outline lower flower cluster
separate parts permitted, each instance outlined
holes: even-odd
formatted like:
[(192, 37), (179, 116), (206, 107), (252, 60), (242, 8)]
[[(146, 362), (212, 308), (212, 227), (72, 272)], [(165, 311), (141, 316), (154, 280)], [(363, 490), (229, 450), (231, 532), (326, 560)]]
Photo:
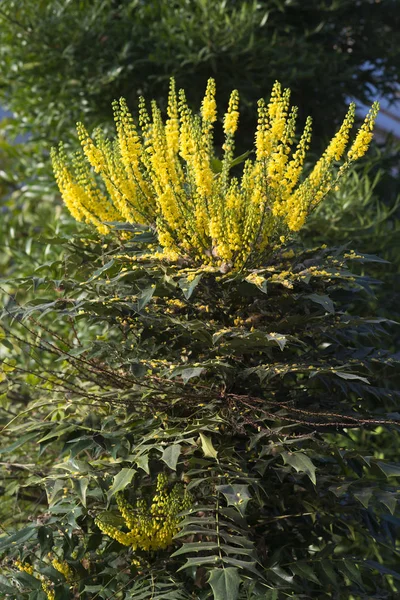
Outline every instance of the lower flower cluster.
[[(39, 580), (41, 583), (42, 589), (48, 600), (55, 600), (55, 591), (52, 582), (42, 574), (36, 571), (33, 565), (29, 563), (16, 560), (14, 565), (20, 572), (25, 572)], [(70, 582), (74, 579), (74, 575), (73, 571), (66, 561), (61, 561), (55, 558), (51, 562), (52, 566), (65, 577), (66, 581)]]
[(190, 507), (192, 503), (191, 495), (185, 491), (182, 485), (177, 484), (168, 492), (168, 477), (164, 474), (158, 474), (156, 492), (149, 507), (144, 499), (138, 499), (135, 508), (126, 500), (122, 493), (117, 494), (116, 498), (119, 511), (125, 522), (128, 532), (124, 532), (98, 517), (95, 522), (101, 531), (125, 546), (131, 546), (134, 550), (139, 549), (146, 551), (155, 551), (167, 548), (172, 542), (173, 537), (179, 530), (179, 524), (182, 519), (179, 514)]

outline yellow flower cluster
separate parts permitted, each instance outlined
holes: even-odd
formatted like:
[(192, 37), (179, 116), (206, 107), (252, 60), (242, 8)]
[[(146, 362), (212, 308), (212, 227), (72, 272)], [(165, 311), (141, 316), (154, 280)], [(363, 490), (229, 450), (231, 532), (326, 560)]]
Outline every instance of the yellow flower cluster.
[(51, 563), (54, 568), (64, 576), (66, 581), (71, 583), (74, 579), (74, 572), (71, 567), (70, 567), (66, 561), (61, 561), (56, 558), (54, 558)]
[(14, 564), (18, 570), (25, 572), (39, 580), (41, 583), (42, 589), (46, 596), (47, 600), (55, 600), (55, 592), (52, 586), (50, 581), (41, 574), (34, 572), (34, 568), (31, 564), (27, 563), (23, 563), (17, 560)]
[(179, 523), (181, 519), (177, 516), (180, 512), (190, 507), (192, 502), (190, 495), (183, 490), (183, 486), (176, 484), (168, 493), (168, 477), (164, 474), (158, 474), (156, 493), (149, 508), (144, 499), (139, 499), (135, 508), (125, 499), (122, 493), (117, 494), (116, 498), (119, 511), (125, 522), (128, 532), (126, 533), (103, 521), (100, 516), (95, 521), (101, 531), (126, 546), (131, 546), (134, 551), (138, 548), (146, 551), (154, 551), (167, 548), (172, 542), (173, 537), (179, 530)]
[[(290, 108), (290, 89), (283, 90), (278, 82), (274, 84), (269, 103), (259, 100), (254, 160), (245, 160), (240, 178), (231, 175), (234, 159), (234, 139), (239, 119), (239, 95), (236, 89), (232, 92), (223, 122), (225, 138), (221, 160), (214, 154), (213, 129), (217, 116), (215, 80), (209, 79), (199, 116), (189, 109), (183, 89), (177, 93), (171, 79), (166, 120), (154, 101), (149, 113), (142, 98), (139, 102), (138, 124), (134, 120), (123, 98), (113, 104), (117, 136), (112, 142), (97, 130), (92, 138), (81, 123), (76, 126), (83, 150), (68, 158), (62, 147), (52, 150), (52, 161), (56, 179), (66, 205), (77, 220), (92, 223), (103, 235), (110, 231), (110, 222), (119, 221), (149, 225), (157, 230), (159, 242), (167, 258), (175, 259), (182, 256), (204, 264), (212, 264), (225, 269), (242, 266), (253, 256), (259, 255), (280, 243), (289, 232), (300, 230), (307, 216), (332, 188), (351, 162), (361, 157), (368, 149), (378, 108), (376, 102), (367, 116), (346, 156), (345, 153), (354, 119), (355, 106), (351, 105), (342, 125), (307, 178), (300, 182), (307, 150), (311, 139), (311, 119), (307, 118), (302, 135), (295, 144), (297, 108)], [(338, 171), (334, 164), (344, 159)]]

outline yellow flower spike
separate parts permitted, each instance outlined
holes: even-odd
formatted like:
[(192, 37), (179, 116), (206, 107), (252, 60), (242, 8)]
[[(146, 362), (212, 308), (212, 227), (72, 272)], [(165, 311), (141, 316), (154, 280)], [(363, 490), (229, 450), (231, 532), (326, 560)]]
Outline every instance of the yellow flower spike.
[(270, 137), (268, 131), (269, 127), (269, 123), (268, 110), (264, 100), (260, 99), (258, 102), (258, 114), (257, 129), (255, 138), (256, 154), (256, 160), (259, 161), (268, 158), (272, 147)]
[(341, 126), (338, 132), (334, 137), (330, 143), (327, 149), (326, 153), (326, 157), (329, 161), (333, 157), (335, 161), (339, 161), (342, 157), (349, 139), (349, 133), (354, 123), (355, 113), (355, 104), (351, 102), (349, 109)]
[(59, 155), (53, 147), (51, 151), (51, 159), (56, 181), (60, 191), (63, 200), (72, 216), (79, 222), (84, 221), (84, 211), (77, 196), (73, 192), (74, 181), (72, 176), (66, 166), (62, 148), (60, 146)]
[(214, 123), (217, 118), (217, 107), (215, 97), (216, 91), (216, 87), (214, 79), (210, 78), (207, 83), (206, 93), (202, 102), (201, 110), (201, 114), (204, 121), (208, 123)]
[(75, 576), (73, 571), (66, 561), (61, 561), (56, 558), (54, 558), (51, 562), (53, 567), (64, 576), (67, 582), (71, 582), (73, 581)]
[(167, 112), (169, 118), (166, 122), (165, 129), (167, 144), (170, 155), (175, 156), (179, 150), (179, 116), (178, 105), (175, 86), (175, 81), (172, 77), (170, 84)]
[(142, 152), (141, 142), (132, 117), (129, 111), (125, 100), (122, 97), (118, 102), (114, 102), (113, 105), (114, 118), (116, 125), (118, 143), (122, 161), (128, 171), (131, 169), (137, 171)]
[(76, 126), (77, 133), (84, 153), (93, 169), (97, 173), (101, 172), (105, 167), (105, 162), (104, 157), (102, 153), (96, 146), (82, 123), (78, 122)]
[(270, 119), (275, 118), (280, 103), (282, 98), (282, 91), (281, 84), (276, 80), (271, 91), (270, 101), (268, 105), (268, 114)]
[(286, 187), (288, 193), (290, 193), (299, 180), (306, 155), (306, 151), (311, 140), (312, 119), (309, 116), (306, 121), (305, 128), (291, 160), (289, 162), (283, 175)]
[(361, 127), (358, 132), (356, 137), (348, 153), (347, 157), (349, 161), (353, 161), (365, 155), (373, 136), (372, 132), (379, 109), (379, 102), (374, 102)]
[(237, 90), (233, 90), (231, 94), (228, 106), (227, 112), (224, 117), (224, 132), (226, 135), (233, 136), (236, 132), (238, 126), (239, 114), (238, 108), (239, 104), (239, 94)]

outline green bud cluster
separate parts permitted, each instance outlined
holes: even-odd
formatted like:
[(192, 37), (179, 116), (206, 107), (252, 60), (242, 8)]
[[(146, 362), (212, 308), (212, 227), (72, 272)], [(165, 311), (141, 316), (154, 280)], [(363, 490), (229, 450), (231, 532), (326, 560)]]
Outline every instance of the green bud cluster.
[(181, 484), (177, 484), (168, 492), (168, 477), (164, 474), (158, 474), (156, 492), (152, 499), (152, 503), (149, 507), (144, 499), (138, 499), (135, 508), (126, 500), (122, 493), (117, 494), (116, 498), (119, 511), (125, 522), (128, 532), (126, 533), (111, 525), (104, 522), (98, 517), (95, 522), (101, 531), (126, 546), (131, 546), (134, 550), (138, 548), (146, 551), (154, 551), (167, 548), (172, 542), (173, 536), (178, 532), (180, 519), (178, 514), (192, 505), (192, 497), (186, 492)]

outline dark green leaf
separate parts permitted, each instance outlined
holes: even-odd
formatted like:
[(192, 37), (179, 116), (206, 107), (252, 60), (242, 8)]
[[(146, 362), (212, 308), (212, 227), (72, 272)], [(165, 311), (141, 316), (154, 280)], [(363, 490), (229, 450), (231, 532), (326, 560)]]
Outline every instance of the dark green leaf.
[(316, 484), (316, 478), (315, 474), (316, 468), (308, 456), (303, 453), (299, 452), (290, 453), (290, 452), (283, 451), (281, 454), (285, 464), (287, 464), (294, 468), (298, 472), (303, 472), (307, 474), (313, 484)]
[(112, 496), (118, 492), (123, 490), (131, 483), (132, 479), (136, 472), (136, 469), (130, 468), (122, 468), (120, 472), (114, 477), (112, 486), (110, 488), (107, 493), (107, 499), (110, 500)]
[(233, 506), (243, 515), (245, 514), (247, 505), (251, 498), (249, 491), (249, 486), (241, 484), (236, 484), (232, 485), (222, 485), (216, 486), (216, 489), (225, 496), (228, 506)]
[(210, 571), (209, 577), (208, 581), (213, 591), (214, 600), (237, 600), (239, 594), (239, 590), (241, 579), (238, 573), (238, 569), (234, 567), (226, 567), (222, 568), (217, 568)]
[(331, 299), (326, 295), (313, 293), (313, 294), (306, 295), (305, 297), (320, 305), (328, 312), (332, 314), (334, 314), (335, 310), (334, 305)]
[(176, 471), (177, 462), (181, 453), (181, 446), (178, 444), (173, 444), (175, 445), (168, 446), (163, 452), (161, 459), (166, 463), (168, 467), (174, 471)]
[(187, 277), (181, 278), (178, 282), (178, 284), (187, 300), (191, 297), (195, 289), (199, 283), (201, 279), (203, 274), (201, 273), (197, 275), (190, 281)]
[(78, 496), (84, 507), (86, 507), (86, 496), (87, 490), (89, 483), (89, 479), (85, 477), (80, 477), (82, 478), (74, 479), (72, 480), (74, 489)]

